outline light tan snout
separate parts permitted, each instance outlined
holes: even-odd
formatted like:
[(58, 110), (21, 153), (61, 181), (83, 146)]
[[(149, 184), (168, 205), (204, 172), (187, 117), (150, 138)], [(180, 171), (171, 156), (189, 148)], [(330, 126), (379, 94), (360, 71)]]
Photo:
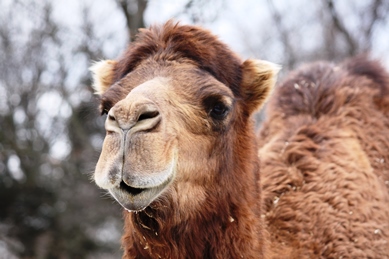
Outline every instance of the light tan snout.
[(106, 131), (116, 131), (120, 130), (124, 132), (131, 130), (132, 132), (145, 131), (151, 130), (152, 128), (156, 126), (161, 119), (161, 116), (156, 105), (150, 100), (139, 94), (134, 94), (120, 101), (109, 111), (106, 126)]
[(163, 97), (162, 90), (166, 84), (165, 80), (153, 79), (138, 86), (129, 93), (126, 98), (115, 104), (109, 112), (105, 124), (107, 134), (103, 144), (103, 148), (95, 172), (95, 182), (102, 188), (106, 189), (126, 208), (130, 210), (138, 210), (148, 205), (155, 197), (159, 195), (172, 180), (174, 175), (175, 159), (175, 134), (165, 126), (163, 115), (157, 103), (163, 103)]

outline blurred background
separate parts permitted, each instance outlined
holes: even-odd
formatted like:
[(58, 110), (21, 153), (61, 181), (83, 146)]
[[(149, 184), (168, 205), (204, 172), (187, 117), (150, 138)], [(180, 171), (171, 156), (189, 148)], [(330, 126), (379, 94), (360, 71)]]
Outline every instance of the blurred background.
[(243, 58), (254, 57), (268, 60), (283, 65), (282, 77), (290, 70), (306, 62), (318, 60), (338, 61), (350, 56), (368, 52), (389, 66), (389, 0), (344, 1), (326, 0), (315, 1), (307, 0), (249, 0), (243, 1), (225, 0), (68, 0), (0, 0), (0, 258), (121, 258), (120, 239), (122, 228), (122, 209), (105, 193), (98, 189), (91, 179), (105, 133), (103, 125), (105, 117), (100, 117), (97, 110), (98, 99), (93, 93), (88, 69), (92, 61), (116, 58), (134, 38), (138, 28), (165, 21), (172, 18), (185, 24), (198, 24), (211, 30)]

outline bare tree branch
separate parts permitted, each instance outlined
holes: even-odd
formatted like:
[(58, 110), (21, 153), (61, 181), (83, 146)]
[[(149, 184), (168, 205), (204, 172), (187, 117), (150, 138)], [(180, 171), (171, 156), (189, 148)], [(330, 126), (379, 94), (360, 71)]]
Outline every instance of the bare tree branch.
[(371, 48), (372, 32), (373, 34), (374, 29), (379, 23), (381, 21), (385, 19), (385, 13), (388, 13), (383, 10), (386, 6), (383, 6), (384, 1), (380, 0), (375, 0), (372, 4), (370, 10), (369, 8), (370, 14), (368, 18), (369, 20), (367, 24), (364, 29), (364, 49), (367, 50)]
[(138, 29), (141, 28), (145, 27), (144, 20), (144, 12), (147, 6), (147, 0), (117, 0), (117, 2), (120, 8), (126, 19), (126, 23), (130, 40), (133, 41), (135, 38)]
[(210, 1), (206, 0), (190, 0), (185, 4), (184, 8), (172, 17), (177, 17), (183, 13), (187, 14), (192, 22), (192, 23), (197, 24), (206, 23), (210, 23), (214, 21), (218, 18), (220, 9), (224, 8), (225, 4), (225, 0), (214, 0)]
[(272, 15), (273, 20), (280, 36), (284, 49), (284, 53), (286, 58), (287, 65), (289, 69), (293, 68), (296, 62), (296, 60), (292, 43), (290, 39), (289, 31), (283, 24), (281, 15), (276, 9), (272, 0), (268, 0), (268, 3), (270, 11)]
[(327, 5), (326, 5), (331, 16), (333, 24), (334, 24), (336, 29), (341, 33), (349, 46), (349, 55), (353, 55), (357, 54), (358, 45), (356, 40), (354, 39), (350, 33), (345, 27), (341, 21), (337, 12), (334, 5), (333, 0), (326, 0)]

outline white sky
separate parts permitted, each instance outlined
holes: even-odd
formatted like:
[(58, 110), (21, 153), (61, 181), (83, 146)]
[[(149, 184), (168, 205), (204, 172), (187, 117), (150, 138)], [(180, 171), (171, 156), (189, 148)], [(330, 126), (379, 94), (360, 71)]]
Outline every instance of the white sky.
[[(271, 21), (267, 7), (267, 0), (248, 0), (244, 1), (224, 0), (225, 3), (222, 8), (218, 5), (214, 8), (220, 8), (217, 12), (217, 19), (211, 23), (200, 24), (217, 35), (235, 51), (245, 58), (259, 56), (258, 50), (254, 51), (249, 47), (255, 48), (257, 42), (274, 39), (275, 32), (269, 30)], [(115, 58), (121, 53), (127, 44), (125, 21), (124, 16), (117, 12), (118, 8), (115, 0), (55, 0), (55, 16), (62, 22), (74, 28), (81, 23), (82, 15), (81, 8), (86, 7), (99, 27), (96, 33), (107, 40), (104, 49), (108, 58)], [(276, 0), (272, 2), (279, 11), (287, 10), (288, 16), (283, 17), (286, 26), (296, 24), (296, 12), (306, 23), (301, 25), (302, 29), (306, 36), (301, 39), (302, 48), (309, 49), (315, 46), (315, 41), (320, 32), (310, 20), (314, 20), (316, 14), (313, 10), (318, 3), (307, 0), (290, 1), (286, 0)], [(161, 23), (173, 17), (183, 23), (191, 22), (186, 14), (176, 15), (181, 13), (188, 0), (149, 0), (145, 15), (146, 24)], [(355, 6), (362, 7), (369, 1), (356, 1), (349, 0), (337, 2), (337, 7), (341, 12), (347, 27), (352, 27), (357, 23), (354, 9), (349, 7)], [(386, 36), (389, 32), (389, 24), (376, 33), (373, 56), (378, 57), (388, 56), (383, 54), (389, 51)], [(275, 43), (265, 56), (275, 62), (282, 61), (282, 54), (279, 44)], [(213, 6), (209, 4), (207, 12), (214, 13)], [(388, 58), (384, 62), (389, 65)], [(76, 36), (80, 32), (74, 32)], [(291, 26), (291, 30), (296, 29)]]
[[(85, 36), (79, 27), (82, 23), (84, 8), (91, 16), (93, 23), (97, 24), (95, 33), (103, 44), (104, 56), (100, 58), (116, 58), (125, 48), (127, 44), (126, 20), (119, 10), (115, 0), (52, 0), (54, 4), (53, 15), (58, 22), (69, 29), (61, 33), (67, 44), (63, 44), (59, 50), (54, 49), (49, 52), (50, 67), (55, 70), (57, 61), (58, 53), (66, 53), (68, 59), (71, 75), (66, 83), (72, 92), (70, 97), (71, 105), (76, 106), (80, 99), (85, 96), (86, 89), (79, 89), (79, 79), (85, 76), (85, 69), (92, 61), (86, 59), (84, 55), (77, 55), (72, 52), (72, 41), (82, 41)], [(222, 8), (217, 4), (213, 6), (208, 4), (206, 12), (213, 14), (217, 13), (217, 19), (209, 23), (200, 24), (209, 29), (218, 36), (243, 58), (264, 58), (276, 63), (282, 64), (284, 54), (279, 41), (276, 38), (276, 32), (272, 31), (273, 22), (270, 17), (267, 7), (267, 0), (249, 0), (243, 1), (225, 0)], [(313, 49), (321, 33), (314, 23), (308, 23), (316, 19), (314, 9), (317, 3), (307, 0), (290, 1), (286, 0), (273, 0), (274, 4), (278, 10), (283, 11), (287, 14), (283, 19), (290, 30), (295, 30), (292, 26), (296, 24), (296, 14), (300, 15), (301, 19), (307, 22), (297, 29), (302, 30), (303, 36), (298, 42), (302, 49)], [(173, 18), (184, 23), (191, 23), (187, 14), (181, 14), (188, 0), (150, 0), (145, 15), (146, 24), (161, 23)], [(61, 97), (57, 92), (49, 92), (41, 96), (37, 106), (44, 107), (48, 104), (54, 109), (43, 111), (41, 125), (48, 125), (50, 120), (54, 116), (68, 117), (71, 113), (69, 105), (60, 101)], [(382, 59), (389, 68), (388, 41), (389, 25), (387, 24), (377, 31), (374, 39), (373, 56)], [(355, 10), (349, 7), (350, 0), (337, 2), (337, 6), (342, 12), (346, 26), (353, 27), (358, 21), (354, 19)], [(70, 149), (66, 139), (58, 139), (52, 146), (53, 154), (60, 158), (66, 157)], [(18, 2), (28, 10), (34, 10), (33, 6), (26, 4), (27, 0)], [(5, 7), (12, 8), (13, 0), (2, 0)], [(26, 24), (26, 29), (30, 25), (25, 17), (20, 16), (16, 18)], [(47, 73), (45, 81), (48, 82), (54, 80), (53, 74)], [(265, 50), (257, 48), (264, 42), (270, 42)], [(364, 6), (366, 2), (353, 2), (353, 5)], [(16, 114), (17, 119), (23, 120), (23, 114)], [(4, 95), (2, 91), (0, 86), (0, 96)], [(31, 3), (38, 4), (43, 3), (38, 1)]]

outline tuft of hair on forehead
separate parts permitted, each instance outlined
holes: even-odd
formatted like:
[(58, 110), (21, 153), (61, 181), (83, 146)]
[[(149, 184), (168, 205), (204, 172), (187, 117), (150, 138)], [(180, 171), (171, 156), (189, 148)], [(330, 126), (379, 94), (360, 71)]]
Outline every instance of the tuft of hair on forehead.
[(207, 30), (196, 26), (184, 25), (180, 25), (170, 20), (163, 25), (159, 26), (155, 25), (147, 29), (141, 29), (135, 41), (131, 43), (128, 48), (115, 65), (114, 69), (113, 82), (118, 81), (127, 74), (135, 69), (143, 60), (151, 58), (157, 61), (179, 61), (185, 59), (195, 63), (199, 68), (208, 72), (221, 82), (230, 87), (235, 95), (240, 96), (239, 87), (242, 77), (240, 68), (242, 61), (223, 43), (215, 36)]

